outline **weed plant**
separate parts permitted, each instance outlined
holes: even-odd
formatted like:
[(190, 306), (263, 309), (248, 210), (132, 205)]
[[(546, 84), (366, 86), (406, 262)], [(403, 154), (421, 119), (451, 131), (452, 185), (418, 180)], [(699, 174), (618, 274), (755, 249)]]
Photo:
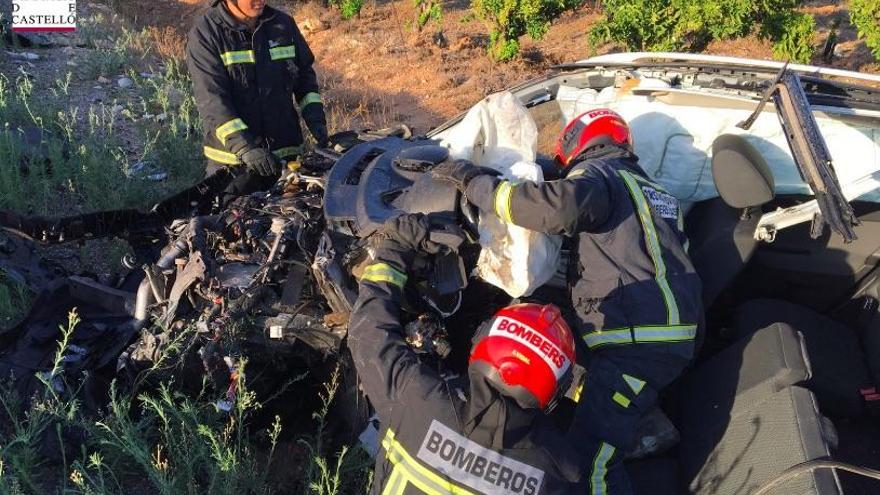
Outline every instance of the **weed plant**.
[[(249, 426), (254, 413), (264, 407), (247, 387), (246, 363), (239, 362), (236, 399), (227, 412), (205, 389), (192, 397), (175, 390), (174, 382), (162, 382), (152, 390), (139, 393), (136, 397), (111, 385), (109, 404), (97, 417), (84, 412), (76, 396), (84, 377), (67, 376), (64, 365), (71, 340), (80, 321), (74, 309), (65, 325), (61, 325), (51, 369), (35, 374), (41, 385), (39, 393), (24, 401), (9, 382), (0, 388), (0, 494), (35, 494), (54, 493), (96, 495), (125, 493), (188, 494), (251, 494), (296, 493), (323, 495), (364, 493), (369, 484), (372, 461), (361, 448), (343, 448), (338, 454), (328, 453), (324, 441), (327, 417), (339, 384), (338, 370), (325, 385), (314, 415), (315, 433), (295, 441), (307, 454), (299, 467), (289, 459), (277, 458), (284, 428), (278, 415), (267, 430), (255, 431)], [(286, 486), (278, 484), (278, 470), (297, 470), (304, 475)], [(75, 446), (69, 439), (78, 438)]]
[[(188, 75), (179, 60), (152, 58), (143, 33), (120, 26), (118, 20), (100, 13), (80, 20), (78, 36), (88, 49), (74, 72), (38, 76), (23, 69), (0, 74), (0, 208), (30, 214), (61, 216), (92, 211), (132, 207), (146, 209), (160, 199), (197, 181), (203, 174), (203, 160), (199, 148), (200, 125)], [(0, 323), (14, 320), (21, 312), (24, 300), (16, 286), (0, 275)], [(111, 78), (104, 101), (83, 100), (82, 96), (95, 84), (98, 76)], [(160, 70), (150, 77), (142, 77), (133, 67), (140, 67), (147, 59)], [(124, 73), (136, 83), (132, 89), (119, 90), (114, 78)], [(142, 170), (166, 172), (168, 179), (163, 182), (150, 181)]]
[(30, 306), (30, 302), (33, 296), (26, 286), (19, 283), (13, 280), (2, 270), (0, 270), (0, 330), (4, 330), (18, 322), (20, 318), (24, 316)]
[(880, 1), (874, 0), (852, 0), (850, 3), (850, 16), (853, 23), (857, 28), (859, 38), (864, 39), (866, 45), (871, 51), (877, 60), (880, 61)]

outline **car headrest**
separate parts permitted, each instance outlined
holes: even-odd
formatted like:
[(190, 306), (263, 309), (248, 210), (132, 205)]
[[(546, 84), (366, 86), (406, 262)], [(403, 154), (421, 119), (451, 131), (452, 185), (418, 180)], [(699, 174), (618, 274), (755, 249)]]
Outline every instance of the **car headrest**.
[(723, 134), (713, 141), (712, 170), (713, 180), (721, 198), (730, 206), (736, 208), (745, 208), (761, 205), (773, 199), (774, 195), (774, 179), (767, 163), (756, 149), (742, 136), (730, 134)]

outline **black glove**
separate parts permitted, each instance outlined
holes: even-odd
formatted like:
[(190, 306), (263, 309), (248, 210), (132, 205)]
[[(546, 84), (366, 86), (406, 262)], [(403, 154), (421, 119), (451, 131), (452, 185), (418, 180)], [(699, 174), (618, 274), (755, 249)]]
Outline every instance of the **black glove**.
[(329, 142), (328, 133), (326, 125), (319, 123), (310, 125), (310, 130), (316, 142), (316, 146), (319, 148), (327, 148)]
[(438, 254), (443, 249), (442, 245), (432, 242), (429, 235), (431, 228), (428, 217), (421, 214), (405, 214), (390, 219), (386, 221), (381, 231), (382, 236), (392, 242), (397, 244), (402, 248), (409, 251), (414, 251), (429, 254)]
[(380, 231), (380, 235), (384, 238), (377, 250), (377, 258), (388, 252), (394, 253), (393, 258), (398, 258), (403, 265), (409, 265), (417, 253), (433, 255), (457, 249), (458, 245), (455, 241), (456, 233), (460, 234), (460, 239), (464, 240), (464, 235), (458, 227), (453, 224), (437, 222), (422, 214), (406, 214), (387, 220)]
[(495, 170), (490, 168), (478, 166), (467, 160), (460, 160), (450, 161), (449, 160), (441, 163), (432, 168), (430, 172), (431, 176), (437, 180), (449, 183), (456, 187), (460, 192), (465, 193), (468, 183), (476, 177), (487, 174), (495, 176), (501, 175)]
[(266, 149), (261, 147), (251, 148), (241, 153), (239, 157), (248, 170), (263, 176), (268, 176), (279, 175), (281, 168), (281, 162), (277, 157)]

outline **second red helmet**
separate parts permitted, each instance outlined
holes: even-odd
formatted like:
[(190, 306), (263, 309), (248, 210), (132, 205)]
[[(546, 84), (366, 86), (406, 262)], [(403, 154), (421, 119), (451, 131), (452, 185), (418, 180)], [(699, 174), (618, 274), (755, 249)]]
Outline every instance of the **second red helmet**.
[(518, 304), (503, 308), (481, 327), (476, 337), (477, 341), (471, 352), (469, 366), (483, 375), (490, 384), (504, 395), (514, 398), (521, 407), (545, 409), (551, 404), (560, 392), (564, 392), (570, 382), (575, 353), (573, 334), (555, 305)]
[(614, 145), (622, 147), (628, 150), (632, 150), (632, 139), (629, 127), (625, 120), (617, 113), (607, 108), (589, 110), (578, 116), (567, 125), (558, 139), (555, 154), (557, 165), (564, 170), (571, 166), (571, 161), (587, 149), (600, 145)]

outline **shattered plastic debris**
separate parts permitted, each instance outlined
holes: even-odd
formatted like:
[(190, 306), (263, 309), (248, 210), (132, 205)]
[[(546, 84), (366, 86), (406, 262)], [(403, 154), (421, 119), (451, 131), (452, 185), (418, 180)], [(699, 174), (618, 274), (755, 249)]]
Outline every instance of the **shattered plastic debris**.
[(129, 167), (126, 171), (127, 178), (137, 178), (157, 182), (167, 180), (169, 173), (150, 160), (142, 160)]
[(371, 457), (375, 457), (378, 453), (379, 445), (379, 421), (378, 417), (375, 413), (368, 421), (365, 429), (359, 435), (358, 439), (362, 446)]
[(219, 267), (218, 271), (217, 278), (223, 287), (232, 288), (243, 289), (248, 287), (252, 284), (254, 276), (259, 269), (259, 265), (250, 263), (227, 263)]
[(40, 59), (40, 56), (35, 53), (31, 52), (14, 52), (6, 51), (7, 55), (9, 55), (12, 59), (28, 61), (36, 61)]
[(349, 315), (341, 313), (329, 313), (324, 316), (323, 322), (326, 326), (330, 327), (334, 327), (341, 326), (347, 324)]

